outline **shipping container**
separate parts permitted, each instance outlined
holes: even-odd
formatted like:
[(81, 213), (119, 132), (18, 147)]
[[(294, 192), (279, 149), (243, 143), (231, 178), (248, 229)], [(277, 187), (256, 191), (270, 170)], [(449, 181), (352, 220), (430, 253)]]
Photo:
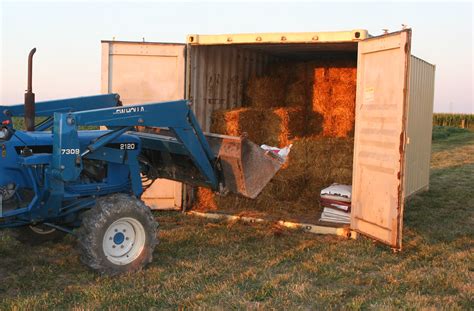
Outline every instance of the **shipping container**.
[[(242, 107), (246, 102), (245, 87), (250, 77), (260, 75), (276, 64), (287, 61), (310, 61), (323, 58), (336, 60), (345, 58), (356, 60), (357, 74), (356, 80), (353, 176), (352, 184), (353, 190), (350, 230), (372, 237), (397, 249), (401, 248), (404, 203), (407, 197), (419, 191), (428, 190), (435, 66), (411, 55), (411, 29), (374, 37), (370, 36), (366, 30), (358, 30), (331, 32), (208, 35), (187, 35), (186, 44), (135, 42), (102, 41), (102, 93), (119, 92), (125, 104), (186, 98), (192, 102), (193, 109), (203, 129), (209, 131), (211, 124), (211, 113), (217, 109)], [(176, 183), (169, 182), (163, 191), (163, 185), (158, 185), (147, 194), (146, 198), (167, 207), (179, 207), (184, 197)], [(172, 192), (176, 197), (171, 200)]]

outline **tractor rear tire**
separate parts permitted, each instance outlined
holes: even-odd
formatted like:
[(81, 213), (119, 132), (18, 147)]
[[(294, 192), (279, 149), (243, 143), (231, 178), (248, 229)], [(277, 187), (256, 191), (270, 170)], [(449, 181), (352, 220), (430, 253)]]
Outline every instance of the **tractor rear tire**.
[(48, 242), (59, 242), (68, 234), (64, 232), (44, 225), (37, 225), (35, 226), (29, 225), (27, 226), (20, 227), (13, 229), (13, 235), (16, 239), (22, 243), (27, 245), (34, 246), (41, 245)]
[(104, 275), (116, 275), (139, 270), (152, 261), (153, 252), (157, 242), (157, 224), (149, 208), (140, 200), (125, 194), (114, 194), (97, 199), (95, 206), (83, 214), (81, 227), (77, 231), (79, 249), (81, 253), (81, 261), (94, 270)]

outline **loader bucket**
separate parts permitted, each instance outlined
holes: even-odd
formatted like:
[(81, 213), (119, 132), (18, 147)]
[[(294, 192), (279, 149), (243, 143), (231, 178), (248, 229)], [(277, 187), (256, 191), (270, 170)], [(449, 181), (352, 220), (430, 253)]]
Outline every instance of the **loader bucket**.
[[(224, 189), (219, 189), (220, 192), (233, 192), (253, 199), (258, 195), (281, 167), (285, 161), (277, 155), (264, 150), (246, 138), (208, 133), (203, 133), (212, 152), (217, 159), (221, 174), (218, 179), (223, 183)], [(160, 128), (159, 132), (148, 130), (144, 132), (128, 132), (139, 137), (142, 143), (142, 153), (153, 165), (159, 177), (183, 182), (193, 186), (200, 186), (209, 187), (209, 184), (195, 166), (189, 165), (190, 161), (187, 151), (181, 143), (176, 139), (171, 131)]]
[(240, 194), (254, 200), (285, 162), (276, 155), (271, 152), (267, 152), (254, 143), (244, 137), (238, 137), (206, 133), (204, 134), (213, 152), (219, 160), (221, 166), (224, 179), (224, 185), (225, 189), (231, 192)]

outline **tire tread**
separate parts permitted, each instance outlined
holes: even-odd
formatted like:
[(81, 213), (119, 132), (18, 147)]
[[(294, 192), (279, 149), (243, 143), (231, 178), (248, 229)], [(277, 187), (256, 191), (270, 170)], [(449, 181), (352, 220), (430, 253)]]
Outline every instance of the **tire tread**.
[[(158, 225), (153, 216), (149, 208), (140, 200), (134, 197), (124, 194), (115, 194), (98, 198), (96, 204), (89, 210), (83, 213), (82, 223), (80, 227), (76, 232), (78, 239), (78, 246), (81, 256), (81, 261), (94, 270), (102, 274), (111, 275), (115, 275), (123, 273), (136, 271), (152, 261), (153, 250), (158, 243), (157, 236), (157, 229)], [(100, 233), (103, 228), (112, 217), (125, 213), (137, 213), (145, 219), (146, 223), (142, 223), (147, 237), (147, 242), (143, 251), (144, 258), (140, 258), (129, 264), (121, 266), (111, 264), (102, 253), (102, 237)]]

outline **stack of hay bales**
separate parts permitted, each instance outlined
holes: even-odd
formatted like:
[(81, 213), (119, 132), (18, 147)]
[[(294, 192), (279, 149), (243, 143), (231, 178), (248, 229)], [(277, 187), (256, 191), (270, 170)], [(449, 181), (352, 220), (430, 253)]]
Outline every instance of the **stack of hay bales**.
[(200, 188), (197, 192), (197, 198), (194, 208), (205, 210), (221, 209), (227, 212), (238, 212), (244, 210), (266, 211), (270, 215), (278, 215), (283, 218), (295, 211), (314, 212), (319, 208), (318, 200), (320, 190), (335, 182), (345, 184), (352, 184), (353, 139), (355, 92), (355, 62), (346, 61), (320, 60), (306, 63), (283, 63), (272, 67), (265, 77), (252, 77), (249, 81), (247, 87), (248, 106), (243, 108), (215, 111), (212, 116), (211, 132), (222, 134), (237, 136), (247, 133), (249, 139), (256, 143), (282, 147), (293, 144), (287, 163), (275, 176), (255, 200), (231, 194), (224, 197), (216, 195), (211, 190)]
[(323, 63), (316, 63), (314, 67), (314, 76), (312, 106), (312, 110), (317, 114), (323, 116), (322, 135), (329, 137), (342, 137), (353, 136), (355, 116), (356, 82), (356, 66), (355, 62), (345, 61), (332, 62), (330, 67)]
[(321, 190), (334, 182), (351, 185), (352, 174), (353, 139), (318, 137), (306, 137), (294, 141), (287, 164), (280, 170), (263, 190), (257, 198), (253, 200), (232, 194), (223, 197), (215, 194), (210, 189), (199, 188), (196, 195), (197, 199), (194, 208), (200, 210), (216, 210), (220, 209), (229, 212), (237, 212), (245, 210), (252, 210), (268, 212), (274, 214), (284, 216), (296, 211), (316, 212), (319, 208), (318, 196)]

